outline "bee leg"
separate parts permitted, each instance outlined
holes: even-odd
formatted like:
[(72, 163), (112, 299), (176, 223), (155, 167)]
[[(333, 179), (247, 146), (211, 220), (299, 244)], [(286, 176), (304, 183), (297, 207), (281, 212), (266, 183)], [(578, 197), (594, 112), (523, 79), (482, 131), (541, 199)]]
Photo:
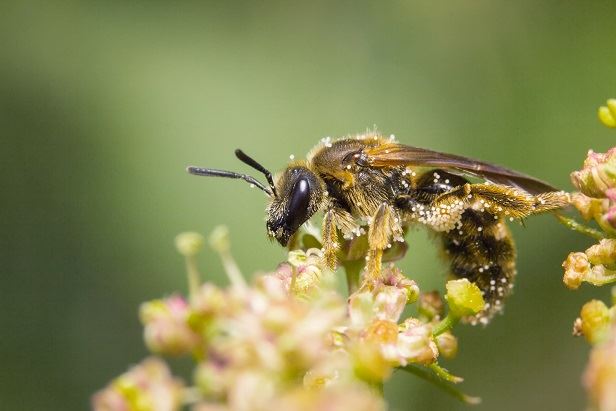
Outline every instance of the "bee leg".
[(534, 214), (555, 210), (566, 206), (569, 202), (569, 194), (562, 192), (550, 192), (533, 195), (514, 187), (496, 184), (474, 184), (466, 183), (440, 195), (433, 202), (431, 207), (445, 207), (457, 204), (483, 211), (488, 211), (495, 215), (522, 219)]
[(335, 220), (335, 209), (329, 209), (324, 216), (322, 226), (322, 240), (323, 260), (325, 265), (332, 270), (335, 269), (337, 260), (336, 255), (339, 247), (337, 231)]
[(392, 235), (397, 231), (396, 219), (394, 211), (390, 205), (383, 203), (377, 210), (372, 218), (369, 226), (368, 239), (369, 248), (367, 269), (368, 271), (368, 278), (365, 280), (373, 282), (379, 278), (381, 271), (381, 267), (383, 250), (387, 248), (390, 243)]

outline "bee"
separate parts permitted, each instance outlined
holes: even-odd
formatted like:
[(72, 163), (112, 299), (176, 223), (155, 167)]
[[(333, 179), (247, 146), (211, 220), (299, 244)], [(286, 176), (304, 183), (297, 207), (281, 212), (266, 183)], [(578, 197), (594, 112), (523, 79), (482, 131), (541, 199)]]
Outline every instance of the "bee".
[[(487, 323), (503, 306), (503, 300), (510, 294), (516, 274), (515, 261), (515, 245), (505, 221), (521, 220), (531, 215), (557, 210), (569, 203), (567, 194), (542, 181), (515, 171), (473, 159), (400, 144), (393, 136), (385, 137), (375, 132), (343, 138), (335, 141), (325, 138), (310, 152), (305, 160), (292, 161), (282, 172), (274, 177), (271, 172), (240, 150), (234, 151), (238, 159), (265, 175), (267, 186), (251, 176), (235, 172), (188, 166), (188, 172), (197, 175), (241, 179), (264, 191), (269, 198), (266, 221), (267, 235), (285, 247), (299, 228), (317, 212), (323, 212), (322, 230), (323, 258), (328, 267), (335, 268), (340, 234), (349, 239), (367, 233), (369, 247), (364, 284), (374, 283), (379, 277), (383, 252), (396, 241), (403, 242), (406, 228), (412, 225), (422, 225), (434, 232), (449, 263), (451, 278), (467, 278), (481, 289), (487, 307), (469, 322)], [(481, 180), (474, 183), (468, 178)]]

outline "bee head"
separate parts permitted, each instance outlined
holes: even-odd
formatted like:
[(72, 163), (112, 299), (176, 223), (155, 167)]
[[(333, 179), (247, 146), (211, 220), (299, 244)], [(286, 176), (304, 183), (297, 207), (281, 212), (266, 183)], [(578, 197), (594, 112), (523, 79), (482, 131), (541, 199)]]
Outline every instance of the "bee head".
[(314, 172), (304, 166), (299, 165), (287, 168), (276, 182), (276, 192), (267, 208), (267, 220), (266, 224), (268, 235), (278, 241), (282, 246), (286, 246), (290, 238), (298, 229), (304, 223), (318, 210), (323, 194), (323, 190), (319, 179)]
[(187, 167), (188, 172), (194, 175), (210, 177), (219, 177), (243, 180), (265, 192), (272, 199), (267, 208), (267, 220), (266, 224), (268, 236), (277, 240), (282, 246), (286, 246), (290, 238), (304, 222), (308, 220), (318, 209), (323, 197), (323, 190), (321, 181), (314, 172), (300, 163), (287, 168), (274, 185), (272, 173), (256, 161), (238, 149), (235, 153), (238, 159), (265, 175), (268, 185), (264, 185), (252, 176), (231, 171), (191, 166)]

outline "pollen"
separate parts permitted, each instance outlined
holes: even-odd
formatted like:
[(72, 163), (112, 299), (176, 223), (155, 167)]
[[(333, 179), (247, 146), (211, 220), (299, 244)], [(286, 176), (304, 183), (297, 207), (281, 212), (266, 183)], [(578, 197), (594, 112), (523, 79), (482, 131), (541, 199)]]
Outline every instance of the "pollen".
[(292, 154), (289, 156), (290, 160), (294, 160), (295, 158), (294, 154)]

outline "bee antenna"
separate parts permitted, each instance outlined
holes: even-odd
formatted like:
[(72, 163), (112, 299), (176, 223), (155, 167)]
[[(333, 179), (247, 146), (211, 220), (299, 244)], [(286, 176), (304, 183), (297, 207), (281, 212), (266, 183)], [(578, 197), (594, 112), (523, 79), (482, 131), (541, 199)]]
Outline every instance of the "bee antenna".
[(188, 166), (187, 171), (191, 174), (201, 176), (223, 177), (226, 178), (241, 179), (262, 190), (271, 197), (273, 194), (272, 190), (264, 185), (253, 177), (248, 175), (238, 173), (230, 171), (214, 169), (197, 167), (193, 166)]
[(240, 149), (236, 149), (235, 154), (238, 159), (248, 165), (260, 172), (264, 174), (268, 182), (274, 197), (277, 197), (275, 186), (273, 180), (272, 173), (255, 160), (246, 154)]

